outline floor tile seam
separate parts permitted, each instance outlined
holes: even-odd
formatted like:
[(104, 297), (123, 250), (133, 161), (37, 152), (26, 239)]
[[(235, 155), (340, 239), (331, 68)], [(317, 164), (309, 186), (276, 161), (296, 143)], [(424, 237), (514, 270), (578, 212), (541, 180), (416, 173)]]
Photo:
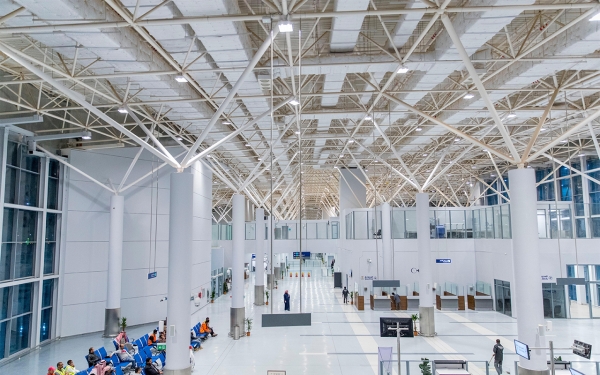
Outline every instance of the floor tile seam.
[[(444, 313), (447, 317), (454, 319), (455, 315), (465, 319), (469, 322), (459, 322), (464, 326), (479, 334), (483, 337), (487, 338), (495, 343), (497, 339), (507, 342), (511, 342), (512, 340), (504, 336), (500, 335), (493, 331), (485, 327), (484, 327), (477, 323), (471, 321), (465, 317), (461, 317), (457, 314), (451, 313)], [(506, 350), (514, 353), (514, 349), (509, 346), (505, 346)], [(490, 333), (491, 334), (483, 334), (475, 328), (480, 328), (480, 329)]]

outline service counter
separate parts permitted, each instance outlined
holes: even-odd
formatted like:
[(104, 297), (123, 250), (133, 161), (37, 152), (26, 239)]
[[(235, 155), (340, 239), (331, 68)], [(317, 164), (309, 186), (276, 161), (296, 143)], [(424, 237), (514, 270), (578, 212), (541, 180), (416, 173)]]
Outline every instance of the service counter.
[(459, 307), (459, 301), (458, 296), (452, 295), (436, 295), (436, 306), (438, 310), (443, 311), (458, 311)]
[(417, 296), (409, 295), (410, 296), (406, 296), (407, 300), (407, 310), (414, 310), (418, 311), (419, 309), (419, 298), (421, 297)]
[(467, 295), (468, 303), (468, 307), (470, 310), (483, 311), (494, 311), (492, 297), (488, 295)]

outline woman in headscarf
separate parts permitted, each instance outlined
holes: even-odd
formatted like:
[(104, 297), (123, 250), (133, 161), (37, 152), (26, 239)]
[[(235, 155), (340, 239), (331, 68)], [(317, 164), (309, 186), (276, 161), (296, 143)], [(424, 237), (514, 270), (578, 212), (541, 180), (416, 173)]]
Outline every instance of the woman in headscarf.
[(286, 291), (285, 289), (284, 298), (284, 308), (286, 311), (290, 311), (290, 296), (287, 289)]

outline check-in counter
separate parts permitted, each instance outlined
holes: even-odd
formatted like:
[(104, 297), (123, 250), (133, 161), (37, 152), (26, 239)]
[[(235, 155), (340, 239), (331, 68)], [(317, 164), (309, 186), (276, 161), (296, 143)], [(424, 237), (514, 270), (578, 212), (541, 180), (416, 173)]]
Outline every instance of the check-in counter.
[(419, 310), (419, 298), (421, 297), (417, 296), (410, 295), (408, 296), (407, 297), (407, 310)]
[(436, 306), (438, 310), (445, 311), (458, 311), (459, 307), (459, 303), (458, 296), (446, 294), (447, 295), (436, 295)]
[(467, 295), (468, 303), (468, 307), (470, 310), (483, 311), (494, 311), (492, 297), (488, 295)]
[(370, 296), (370, 305), (372, 310), (385, 311), (392, 311), (392, 304), (391, 293), (399, 293), (400, 281), (398, 280), (372, 280), (372, 286)]
[(382, 296), (372, 295), (370, 296), (371, 304), (371, 309), (377, 311), (390, 311), (391, 309), (390, 297), (388, 296)]

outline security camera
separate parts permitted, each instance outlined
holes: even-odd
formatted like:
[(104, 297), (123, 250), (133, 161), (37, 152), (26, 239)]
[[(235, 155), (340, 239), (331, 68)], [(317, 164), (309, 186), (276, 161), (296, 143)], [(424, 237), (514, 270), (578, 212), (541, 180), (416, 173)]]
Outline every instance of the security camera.
[(33, 155), (36, 150), (36, 141), (32, 140), (28, 140), (27, 143), (28, 148), (28, 152), (31, 156), (32, 153)]

